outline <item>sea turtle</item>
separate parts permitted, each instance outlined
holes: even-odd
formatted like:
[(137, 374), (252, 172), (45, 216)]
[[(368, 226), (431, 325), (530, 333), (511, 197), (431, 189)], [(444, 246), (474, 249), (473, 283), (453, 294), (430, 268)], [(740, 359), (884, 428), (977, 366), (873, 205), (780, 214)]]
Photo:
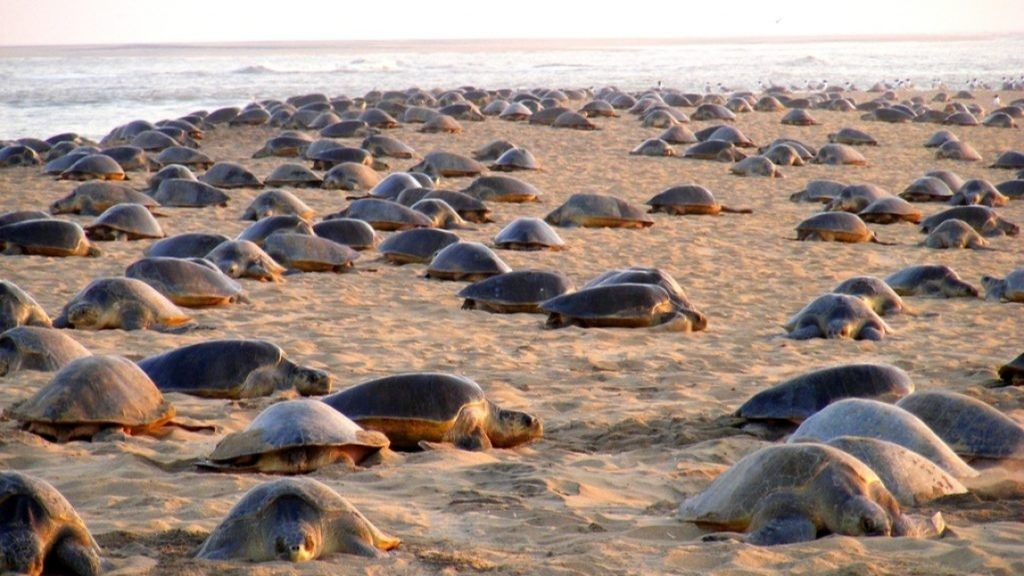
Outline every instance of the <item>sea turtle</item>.
[(702, 492), (683, 501), (678, 510), (682, 520), (702, 526), (746, 533), (743, 541), (756, 545), (775, 545), (814, 540), (821, 534), (836, 534), (848, 536), (919, 536), (940, 534), (944, 527), (939, 515), (926, 522), (902, 514), (898, 503), (874, 471), (851, 455), (829, 445), (809, 444), (768, 446), (746, 456), (719, 476)]
[(959, 141), (959, 138), (951, 132), (947, 130), (941, 130), (932, 134), (925, 142), (923, 146), (926, 148), (937, 148), (950, 141)]
[(541, 313), (540, 304), (545, 301), (568, 292), (574, 289), (572, 282), (560, 273), (526, 270), (506, 272), (474, 283), (460, 291), (457, 296), (464, 298), (463, 309), (477, 309), (497, 313)]
[(368, 151), (376, 157), (389, 157), (403, 159), (411, 159), (417, 156), (416, 151), (408, 145), (392, 137), (381, 135), (372, 135), (367, 137), (361, 142), (360, 147)]
[(820, 121), (813, 117), (808, 110), (801, 108), (793, 108), (781, 118), (780, 123), (784, 125), (803, 126), (808, 126), (821, 125)]
[(512, 171), (529, 170), (540, 170), (540, 166), (531, 152), (525, 148), (513, 148), (506, 151), (488, 167), (492, 170), (506, 172)]
[(591, 100), (583, 105), (578, 111), (579, 113), (588, 117), (619, 117), (619, 114), (611, 104), (603, 100)]
[(349, 162), (343, 162), (334, 166), (324, 174), (321, 186), (325, 189), (338, 189), (350, 191), (370, 190), (378, 186), (381, 181), (380, 175), (372, 168), (361, 163)]
[(51, 327), (51, 321), (44, 309), (27, 293), (14, 283), (4, 280), (0, 280), (0, 332), (19, 326), (32, 326)]
[(980, 123), (976, 117), (970, 112), (965, 110), (963, 111), (955, 112), (950, 114), (943, 119), (942, 124), (948, 125), (967, 126), (978, 126)]
[(514, 203), (533, 202), (539, 201), (541, 193), (536, 187), (522, 180), (509, 176), (481, 176), (476, 179), (466, 188), (462, 192), (481, 201), (508, 202)]
[(337, 218), (313, 224), (313, 231), (319, 237), (324, 238), (358, 251), (373, 249), (380, 243), (381, 238), (372, 227), (366, 221), (350, 218)]
[(204, 307), (221, 305), (245, 300), (241, 286), (209, 261), (201, 258), (187, 259), (163, 257), (145, 257), (130, 264), (125, 271), (125, 277), (140, 280), (151, 286), (178, 306), (191, 307)]
[(677, 152), (669, 143), (662, 139), (658, 138), (651, 138), (644, 141), (639, 145), (630, 151), (629, 155), (637, 155), (659, 157), (667, 157), (676, 156)]
[(792, 146), (788, 144), (776, 144), (765, 151), (761, 155), (777, 166), (804, 166), (805, 162), (798, 151)]
[(122, 167), (110, 157), (104, 154), (90, 154), (80, 159), (60, 174), (59, 179), (64, 180), (90, 180), (94, 179), (103, 180), (126, 180), (126, 175)]
[(420, 263), (429, 263), (437, 252), (450, 245), (459, 242), (460, 238), (454, 232), (432, 228), (421, 228), (403, 231), (389, 237), (379, 244), (378, 251), (388, 261), (395, 264)]
[(432, 118), (423, 123), (418, 132), (425, 133), (439, 133), (458, 134), (463, 131), (462, 125), (454, 118), (446, 114), (437, 114)]
[(88, 355), (72, 361), (58, 371), (50, 382), (38, 390), (32, 397), (8, 411), (7, 415), (20, 422), (21, 428), (61, 443), (79, 439), (91, 439), (102, 432), (118, 430), (130, 435), (160, 435), (163, 427), (175, 417), (175, 409), (163, 396), (146, 374), (133, 362), (120, 356), (102, 355)]
[(915, 265), (900, 270), (886, 277), (885, 281), (899, 296), (925, 296), (950, 298), (955, 297), (969, 297), (976, 298), (979, 294), (978, 289), (963, 281), (957, 273), (947, 266), (943, 265)]
[(298, 157), (303, 155), (312, 142), (310, 138), (304, 134), (299, 132), (288, 132), (272, 137), (265, 141), (264, 145), (252, 155), (253, 159), (272, 157)]
[(506, 152), (517, 147), (515, 144), (507, 140), (499, 139), (491, 142), (471, 152), (473, 159), (483, 162), (492, 162), (498, 159)]
[(488, 169), (484, 165), (468, 157), (453, 153), (441, 151), (435, 151), (426, 154), (420, 163), (410, 168), (410, 171), (420, 171), (430, 174), (436, 174), (443, 177), (458, 177), (477, 176)]
[(219, 162), (214, 165), (201, 176), (199, 180), (216, 187), (224, 189), (243, 188), (261, 188), (264, 186), (255, 175), (243, 166), (239, 164), (231, 162)]
[(96, 257), (101, 256), (101, 251), (90, 243), (83, 228), (78, 223), (57, 219), (39, 219), (17, 222), (0, 227), (0, 250), (4, 254), (20, 254), (59, 257), (79, 256)]
[(680, 124), (679, 120), (674, 116), (665, 108), (655, 108), (647, 111), (643, 116), (641, 120), (641, 125), (646, 128), (666, 128), (671, 126)]
[(403, 191), (395, 200), (399, 203), (411, 207), (423, 200), (441, 200), (453, 209), (459, 216), (467, 221), (477, 223), (488, 223), (494, 221), (491, 217), (492, 211), (484, 202), (472, 196), (461, 192), (445, 190), (438, 190), (427, 188), (410, 188)]
[(886, 122), (887, 123), (903, 123), (910, 122), (914, 117), (912, 113), (893, 107), (880, 107), (860, 117), (862, 120)]
[(841, 211), (855, 213), (859, 213), (874, 201), (892, 196), (889, 192), (882, 187), (871, 184), (860, 184), (858, 185), (850, 185), (843, 188), (837, 196), (826, 204), (825, 209), (828, 211)]
[(928, 459), (898, 444), (875, 438), (855, 436), (840, 436), (829, 441), (827, 445), (837, 448), (861, 461), (877, 474), (884, 485), (902, 506), (920, 506), (937, 499), (952, 495), (967, 493), (967, 488), (957, 479)]
[(837, 165), (843, 165), (866, 166), (868, 163), (865, 157), (856, 150), (848, 145), (835, 143), (830, 143), (820, 148), (817, 153), (811, 161), (813, 164)]
[(590, 285), (578, 291), (565, 294), (542, 303), (541, 310), (549, 314), (546, 326), (550, 328), (558, 328), (570, 326), (588, 327), (622, 327), (631, 328), (660, 326), (663, 330), (687, 332), (702, 330), (707, 326), (705, 318), (694, 311), (682, 309), (673, 299), (665, 288), (656, 284), (624, 282)]
[(965, 222), (981, 235), (987, 237), (996, 237), (1004, 235), (1015, 236), (1019, 234), (1019, 226), (1000, 217), (997, 212), (986, 206), (973, 205), (969, 206), (954, 207), (933, 215), (923, 220), (920, 225), (920, 232), (929, 233), (944, 221), (952, 219), (958, 219)]
[(619, 269), (610, 269), (585, 283), (584, 288), (622, 284), (642, 284), (658, 286), (665, 290), (677, 312), (685, 316), (690, 321), (689, 330), (696, 331), (706, 329), (707, 319), (692, 303), (683, 289), (671, 275), (659, 268), (630, 267)]
[(131, 138), (130, 145), (138, 147), (145, 151), (157, 153), (165, 149), (180, 145), (179, 141), (169, 135), (154, 129), (150, 129), (140, 132)]
[(315, 236), (310, 223), (299, 216), (292, 214), (283, 214), (279, 215), (269, 216), (255, 222), (249, 226), (238, 235), (237, 240), (249, 240), (262, 248), (264, 243), (269, 236), (276, 233), (294, 233)]
[(532, 115), (531, 109), (521, 102), (511, 102), (498, 114), (498, 118), (502, 120), (511, 122), (528, 120)]
[(784, 110), (786, 108), (779, 99), (771, 95), (764, 95), (757, 100), (753, 107), (754, 110), (764, 112), (776, 112)]
[(153, 215), (145, 206), (139, 204), (121, 203), (107, 209), (88, 225), (84, 227), (87, 235), (90, 239), (100, 241), (123, 240), (133, 240), (159, 238), (163, 238), (165, 234)]
[(862, 219), (855, 214), (844, 212), (821, 212), (802, 221), (797, 227), (797, 240), (834, 241), (848, 243), (871, 242), (879, 243), (875, 234), (867, 227)]
[(449, 442), (468, 450), (484, 450), (492, 448), (509, 448), (541, 438), (544, 428), (540, 419), (524, 412), (503, 409), (487, 400), (479, 384), (466, 377), (442, 373), (404, 373), (367, 381), (330, 395), (323, 399), (325, 403), (366, 429), (381, 432), (389, 438), (392, 448), (412, 450), (430, 443)]
[(801, 159), (807, 162), (812, 160), (817, 154), (818, 150), (812, 146), (808, 145), (801, 141), (793, 138), (778, 138), (759, 149), (759, 153), (763, 154), (772, 148), (783, 145), (789, 146), (797, 152)]
[(420, 183), (412, 173), (406, 172), (394, 172), (389, 174), (372, 187), (369, 194), (370, 197), (386, 200), (396, 201), (403, 191), (410, 189), (416, 189), (425, 186)]
[(330, 392), (332, 379), (325, 371), (293, 363), (279, 346), (263, 340), (212, 340), (178, 348), (139, 361), (138, 365), (162, 391), (183, 393), (201, 397), (234, 399), (267, 396), (278, 390), (294, 389), (303, 395), (321, 395)]
[(1020, 199), (1024, 198), (1024, 178), (1018, 178), (1013, 179), (1002, 182), (996, 185), (996, 189), (1001, 193), (1011, 199)]
[(286, 270), (272, 258), (264, 252), (260, 246), (251, 241), (245, 240), (229, 240), (219, 244), (203, 257), (215, 264), (223, 273), (232, 278), (245, 278), (263, 281), (279, 281)]
[(754, 155), (741, 160), (730, 167), (730, 172), (735, 175), (742, 176), (764, 176), (772, 178), (783, 178), (783, 174), (768, 158), (758, 155)]
[(697, 107), (691, 116), (693, 120), (700, 121), (716, 120), (735, 121), (737, 117), (732, 111), (722, 105), (711, 103), (703, 103)]
[(983, 179), (970, 179), (965, 182), (957, 191), (954, 196), (949, 199), (948, 204), (953, 205), (980, 205), (992, 207), (1004, 206), (1009, 202), (1009, 198), (1005, 197), (990, 181)]
[(10, 224), (32, 220), (47, 220), (51, 219), (50, 213), (38, 210), (17, 210), (0, 213), (0, 227), (6, 226)]
[(850, 128), (843, 128), (834, 133), (829, 133), (827, 137), (829, 142), (854, 146), (862, 145), (873, 146), (878, 146), (877, 140), (867, 133), (858, 129)]
[(377, 230), (387, 231), (402, 230), (420, 227), (433, 227), (433, 221), (425, 215), (395, 202), (371, 197), (354, 200), (344, 210), (326, 217), (330, 219), (337, 217), (352, 218), (365, 221)]
[(691, 184), (671, 187), (661, 192), (650, 199), (645, 204), (651, 206), (650, 213), (662, 212), (675, 215), (716, 215), (720, 213), (736, 213), (751, 214), (752, 210), (745, 208), (731, 208), (718, 203), (711, 192), (702, 186)]
[(302, 234), (277, 232), (271, 235), (264, 241), (264, 249), (269, 256), (284, 267), (303, 272), (343, 272), (353, 267), (355, 260), (359, 258), (359, 253), (349, 247), (321, 237)]
[(59, 566), (62, 574), (73, 576), (98, 576), (105, 571), (100, 556), (101, 551), (86, 526), (73, 507), (58, 490), (44, 480), (12, 470), (0, 472), (0, 509), (4, 512), (0, 517), (0, 573), (39, 576)]
[(925, 240), (921, 244), (930, 248), (941, 249), (984, 249), (989, 247), (989, 242), (964, 221), (954, 218), (943, 222), (934, 228)]
[(291, 163), (287, 163), (276, 167), (265, 179), (264, 184), (270, 186), (285, 186), (297, 188), (320, 188), (323, 184), (324, 180), (309, 169), (302, 165)]
[(893, 402), (913, 392), (915, 387), (908, 374), (900, 368), (884, 364), (845, 364), (817, 370), (791, 378), (755, 394), (740, 406), (734, 415), (750, 420), (779, 421), (798, 424), (832, 403), (845, 398), (855, 397), (876, 399), (882, 401)]
[(368, 108), (361, 113), (357, 119), (367, 123), (371, 127), (383, 129), (392, 129), (398, 127), (398, 123), (395, 118), (383, 110), (378, 108)]
[(555, 251), (562, 250), (565, 246), (564, 242), (548, 224), (539, 218), (522, 217), (515, 220), (500, 231), (494, 238), (495, 246), (502, 249), (531, 251), (538, 250), (551, 250)]
[(944, 390), (917, 391), (901, 400), (896, 405), (918, 417), (956, 453), (968, 461), (981, 460), (1024, 460), (1024, 428), (1016, 421), (984, 402), (966, 395)]
[(152, 287), (138, 279), (115, 277), (94, 279), (67, 303), (52, 324), (57, 328), (71, 328), (83, 330), (118, 329), (130, 330), (143, 329), (172, 329), (182, 327), (192, 322), (192, 318)]
[(890, 224), (901, 222), (919, 223), (924, 215), (905, 199), (895, 196), (886, 196), (873, 201), (857, 214), (865, 223)]
[(585, 227), (634, 228), (645, 228), (653, 225), (654, 221), (639, 207), (613, 196), (577, 193), (572, 195), (566, 202), (543, 218), (549, 224), (566, 227), (580, 226)]
[(72, 361), (91, 354), (89, 351), (63, 331), (35, 325), (22, 325), (0, 333), (0, 377), (22, 370), (53, 371), (59, 370)]
[[(573, 112), (569, 108), (562, 106), (550, 106), (535, 111), (529, 115), (528, 120), (529, 124), (534, 125), (552, 126), (558, 117), (567, 112)], [(512, 113), (512, 110), (506, 110), (503, 119), (511, 119), (507, 117)]]
[(699, 141), (690, 129), (683, 125), (679, 124), (666, 128), (657, 138), (669, 144), (691, 144), (696, 143)]
[(987, 127), (1012, 128), (1018, 128), (1017, 124), (1013, 116), (1004, 112), (996, 111), (985, 117), (981, 122), (981, 124)]
[(910, 202), (947, 202), (953, 197), (953, 193), (949, 186), (940, 178), (929, 176), (925, 176), (915, 180), (904, 189), (898, 196)]
[(152, 193), (152, 198), (162, 206), (189, 208), (198, 208), (212, 206), (225, 207), (231, 198), (224, 191), (207, 183), (189, 179), (169, 178), (161, 181), (156, 191)]
[(1006, 275), (1004, 279), (986, 275), (981, 278), (981, 283), (985, 290), (985, 297), (989, 299), (1016, 302), (1024, 302), (1024, 268), (1017, 268)]
[(326, 138), (342, 138), (369, 137), (377, 134), (378, 130), (361, 120), (351, 119), (349, 120), (343, 120), (324, 127), (319, 131), (319, 135)]
[(426, 272), (426, 276), (433, 279), (475, 282), (491, 276), (511, 271), (511, 268), (487, 247), (481, 243), (459, 241), (446, 246), (438, 251), (431, 260)]
[(375, 170), (388, 170), (390, 165), (376, 158), (369, 152), (360, 148), (343, 146), (332, 141), (327, 141), (335, 146), (326, 149), (316, 145), (316, 141), (306, 152), (305, 158), (312, 161), (314, 170), (328, 170), (340, 164), (348, 162), (362, 165)]
[(172, 164), (164, 167), (157, 172), (147, 180), (147, 187), (143, 192), (147, 194), (151, 194), (157, 190), (161, 182), (166, 179), (177, 178), (191, 180), (197, 180), (193, 172), (188, 168), (184, 166)]
[(78, 186), (68, 195), (50, 204), (50, 213), (55, 214), (77, 214), (97, 216), (107, 209), (119, 203), (131, 203), (140, 204), (152, 209), (159, 206), (159, 202), (147, 195), (137, 191), (122, 183), (100, 181), (84, 183)]
[(784, 325), (788, 338), (799, 340), (815, 338), (848, 338), (856, 340), (880, 340), (893, 331), (874, 311), (864, 300), (856, 296), (829, 293), (818, 297), (790, 318)]
[(253, 220), (257, 221), (266, 217), (282, 214), (287, 215), (296, 215), (307, 220), (312, 220), (316, 213), (299, 198), (288, 191), (275, 189), (263, 192), (253, 199), (242, 215), (242, 220)]
[(971, 146), (968, 143), (960, 141), (948, 141), (938, 147), (936, 154), (936, 159), (947, 159), (965, 161), (969, 162), (982, 160), (981, 155)]
[(42, 160), (36, 151), (29, 147), (23, 145), (14, 144), (6, 146), (0, 146), (0, 168), (23, 166), (30, 166), (42, 164)]
[(809, 181), (806, 185), (804, 189), (793, 194), (789, 197), (792, 202), (813, 202), (828, 203), (840, 195), (841, 193), (848, 185), (844, 183), (832, 180), (817, 179)]
[(558, 115), (550, 125), (555, 128), (563, 128), (579, 130), (598, 130), (600, 127), (589, 119), (587, 116), (571, 110), (567, 110)]
[(142, 253), (146, 256), (157, 257), (190, 258), (202, 258), (221, 243), (230, 240), (226, 235), (211, 233), (184, 233), (162, 239), (152, 244)]
[(742, 151), (731, 142), (720, 140), (707, 140), (695, 144), (684, 151), (683, 157), (689, 159), (707, 160), (723, 162), (736, 162), (747, 157)]
[(859, 398), (847, 398), (833, 403), (806, 419), (788, 439), (788, 443), (804, 441), (827, 442), (840, 436), (855, 436), (876, 438), (898, 444), (927, 458), (958, 479), (975, 477), (978, 473), (969, 466), (919, 418), (902, 408), (881, 401)]
[(379, 432), (366, 430), (321, 401), (309, 399), (295, 399), (276, 403), (262, 411), (245, 430), (228, 435), (219, 442), (208, 458), (200, 463), (200, 467), (233, 472), (253, 472), (287, 474), (305, 474), (337, 462), (345, 462), (353, 467), (390, 444), (387, 437)]
[(192, 148), (181, 146), (171, 146), (163, 150), (156, 156), (155, 161), (159, 166), (165, 166), (171, 164), (181, 165), (200, 170), (207, 170), (216, 162), (208, 155), (198, 150)]
[(247, 492), (208, 537), (197, 554), (198, 558), (210, 560), (246, 560), (256, 562), (283, 560), (298, 562), (310, 561), (332, 553), (347, 553), (376, 558), (399, 545), (399, 540), (380, 531), (346, 500), (325, 484), (311, 478), (300, 477), (279, 479), (259, 485)]
[(880, 316), (887, 316), (906, 312), (906, 308), (900, 296), (887, 284), (881, 279), (871, 276), (856, 276), (842, 282), (831, 291), (836, 294), (847, 294), (861, 298), (870, 306), (872, 310)]
[(1009, 169), (1019, 169), (1024, 168), (1024, 152), (1011, 150), (1002, 153), (990, 167), (992, 168)]

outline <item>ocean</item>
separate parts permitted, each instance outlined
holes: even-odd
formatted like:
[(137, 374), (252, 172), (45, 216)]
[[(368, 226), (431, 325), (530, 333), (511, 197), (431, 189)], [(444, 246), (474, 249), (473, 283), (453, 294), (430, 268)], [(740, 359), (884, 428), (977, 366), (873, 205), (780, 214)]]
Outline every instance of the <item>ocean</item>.
[(658, 84), (687, 91), (758, 89), (759, 83), (804, 87), (808, 81), (866, 88), (878, 81), (910, 80), (917, 88), (930, 89), (938, 82), (953, 90), (966, 87), (976, 79), (998, 88), (1003, 78), (1021, 79), (1024, 69), (1024, 35), (980, 39), (860, 40), (767, 42), (625, 41), (497, 41), (288, 44), (231, 46), (219, 45), (0, 48), (0, 139), (47, 136), (70, 130), (96, 139), (118, 125), (134, 119), (158, 120), (194, 111), (310, 92), (355, 96), (373, 89), (448, 88), (466, 85), (500, 88), (617, 86), (626, 90), (646, 89)]

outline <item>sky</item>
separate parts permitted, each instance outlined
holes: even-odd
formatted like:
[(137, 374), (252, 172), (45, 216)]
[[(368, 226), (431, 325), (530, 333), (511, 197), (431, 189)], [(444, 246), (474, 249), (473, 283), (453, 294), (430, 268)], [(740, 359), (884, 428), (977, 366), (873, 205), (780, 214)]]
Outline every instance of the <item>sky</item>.
[(966, 35), (1024, 32), (1024, 0), (650, 0), (638, 1), (606, 0), (389, 0), (385, 2), (357, 0), (0, 0), (0, 46), (35, 45), (246, 42), (261, 41), (310, 41), (529, 38), (703, 38), (913, 35)]

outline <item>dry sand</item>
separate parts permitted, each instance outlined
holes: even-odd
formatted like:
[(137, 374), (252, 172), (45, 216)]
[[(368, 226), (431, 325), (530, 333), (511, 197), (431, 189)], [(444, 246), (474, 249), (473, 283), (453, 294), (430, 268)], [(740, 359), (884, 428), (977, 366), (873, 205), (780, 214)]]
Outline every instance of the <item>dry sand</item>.
[[(195, 318), (212, 329), (177, 336), (148, 331), (72, 332), (93, 353), (112, 353), (138, 359), (185, 344), (221, 337), (263, 338), (278, 343), (295, 359), (333, 372), (338, 388), (397, 372), (439, 370), (471, 376), (502, 406), (534, 412), (546, 422), (545, 438), (527, 447), (481, 453), (446, 450), (397, 455), (378, 466), (353, 472), (336, 465), (311, 475), (337, 489), (382, 529), (403, 539), (399, 549), (380, 561), (340, 555), (304, 565), (207, 563), (190, 557), (240, 495), (269, 476), (165, 471), (150, 461), (169, 463), (205, 456), (224, 435), (240, 429), (275, 399), (229, 402), (169, 394), (182, 416), (219, 425), (217, 434), (176, 431), (162, 440), (136, 436), (123, 441), (53, 444), (0, 422), (0, 466), (47, 478), (74, 504), (114, 565), (125, 573), (382, 574), (456, 573), (535, 574), (1024, 574), (1024, 510), (1020, 470), (987, 471), (984, 478), (1003, 478), (1017, 497), (930, 507), (922, 512), (942, 511), (953, 533), (941, 540), (829, 537), (814, 542), (769, 548), (697, 541), (702, 531), (675, 519), (676, 506), (763, 441), (735, 429), (729, 416), (749, 395), (791, 376), (840, 362), (873, 361), (892, 363), (910, 372), (918, 389), (947, 388), (980, 397), (1024, 423), (1024, 396), (1019, 389), (985, 389), (997, 367), (1021, 353), (1023, 308), (979, 299), (907, 299), (917, 315), (891, 318), (896, 334), (881, 342), (784, 340), (782, 322), (809, 301), (851, 275), (885, 275), (910, 264), (947, 263), (973, 284), (984, 274), (1003, 275), (1023, 263), (1020, 237), (994, 240), (995, 251), (938, 251), (916, 246), (924, 238), (913, 225), (872, 226), (890, 245), (793, 242), (794, 226), (817, 207), (789, 202), (787, 197), (815, 177), (876, 184), (896, 193), (927, 170), (942, 168), (1000, 183), (1013, 173), (985, 168), (1004, 149), (1024, 149), (1022, 131), (979, 127), (952, 129), (986, 158), (981, 164), (938, 160), (922, 144), (938, 125), (862, 123), (859, 113), (812, 112), (824, 125), (792, 128), (778, 123), (782, 113), (743, 113), (737, 125), (758, 144), (789, 135), (821, 146), (828, 132), (847, 126), (864, 128), (882, 143), (878, 148), (862, 148), (870, 167), (790, 166), (781, 180), (732, 177), (726, 163), (628, 156), (630, 148), (661, 130), (642, 128), (636, 118), (599, 119), (600, 132), (575, 132), (501, 121), (467, 122), (461, 135), (422, 135), (409, 126), (390, 132), (423, 153), (437, 149), (466, 153), (500, 136), (530, 149), (544, 166), (543, 172), (518, 174), (544, 192), (543, 204), (492, 204), (497, 222), (459, 235), (487, 243), (504, 224), (519, 216), (542, 216), (575, 192), (610, 193), (640, 204), (668, 186), (692, 182), (707, 186), (723, 204), (752, 207), (754, 214), (695, 217), (654, 216), (655, 226), (647, 230), (559, 229), (569, 248), (563, 252), (499, 252), (511, 267), (562, 270), (579, 285), (608, 268), (636, 265), (659, 266), (674, 275), (709, 319), (709, 330), (691, 335), (634, 330), (543, 330), (543, 316), (462, 311), (456, 293), (464, 284), (423, 279), (424, 265), (394, 267), (365, 252), (354, 273), (294, 275), (281, 284), (244, 283), (253, 303), (195, 311)], [(53, 315), (94, 277), (121, 274), (150, 242), (103, 243), (103, 258), (1, 257), (0, 276), (26, 289)], [(38, 167), (0, 170), (0, 210), (43, 208), (76, 186), (38, 175)], [(257, 191), (234, 191), (228, 208), (170, 209), (161, 223), (168, 235), (197, 230), (235, 235), (247, 225), (238, 218)], [(216, 159), (242, 161), (262, 178), (285, 159), (247, 159), (276, 128), (223, 128), (208, 132), (202, 148)], [(50, 379), (50, 374), (23, 372), (1, 381), (0, 408), (26, 398)], [(321, 216), (344, 206), (343, 192), (295, 190)], [(1024, 202), (1016, 201), (999, 211), (1010, 220), (1024, 224)], [(469, 179), (444, 181), (444, 188), (461, 189)], [(922, 204), (927, 215), (945, 208), (938, 204)], [(146, 175), (130, 175), (140, 188)], [(415, 161), (391, 161), (397, 169)]]

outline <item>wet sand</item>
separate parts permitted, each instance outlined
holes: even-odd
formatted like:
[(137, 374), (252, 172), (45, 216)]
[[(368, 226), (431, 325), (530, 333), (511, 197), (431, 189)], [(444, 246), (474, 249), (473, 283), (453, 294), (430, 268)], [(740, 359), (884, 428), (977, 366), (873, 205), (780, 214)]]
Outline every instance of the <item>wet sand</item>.
[[(910, 264), (945, 263), (976, 285), (983, 274), (1003, 276), (1023, 262), (1020, 237), (994, 239), (994, 251), (934, 250), (916, 245), (925, 238), (912, 224), (870, 225), (887, 245), (795, 242), (794, 226), (819, 207), (787, 200), (809, 180), (821, 178), (880, 185), (895, 194), (927, 171), (941, 168), (999, 183), (1014, 172), (986, 168), (1002, 150), (1024, 149), (1022, 131), (981, 127), (950, 128), (984, 156), (977, 164), (936, 159), (922, 144), (938, 125), (863, 122), (859, 113), (811, 111), (824, 125), (799, 128), (778, 123), (784, 112), (741, 114), (737, 126), (759, 145), (787, 135), (821, 147), (830, 131), (858, 127), (876, 137), (881, 146), (859, 149), (871, 163), (866, 167), (783, 167), (784, 179), (739, 178), (718, 162), (629, 156), (629, 149), (662, 130), (642, 127), (634, 116), (595, 120), (603, 130), (580, 132), (499, 121), (463, 122), (464, 134), (424, 135), (413, 124), (388, 132), (424, 153), (437, 149), (465, 154), (499, 137), (531, 149), (544, 170), (515, 174), (543, 191), (542, 204), (491, 204), (496, 222), (458, 233), (465, 239), (486, 242), (517, 216), (542, 216), (576, 192), (609, 193), (640, 204), (669, 186), (693, 182), (709, 188), (723, 205), (752, 207), (753, 215), (654, 216), (655, 226), (645, 230), (557, 229), (568, 246), (564, 252), (498, 252), (513, 269), (561, 270), (579, 286), (607, 268), (654, 265), (671, 273), (710, 320), (707, 331), (687, 334), (621, 329), (543, 329), (543, 315), (498, 315), (460, 309), (460, 283), (426, 280), (423, 265), (391, 266), (365, 251), (351, 274), (295, 274), (278, 284), (244, 282), (251, 303), (193, 311), (197, 321), (210, 329), (177, 335), (148, 331), (71, 332), (90, 351), (139, 359), (189, 343), (228, 337), (263, 338), (281, 345), (294, 360), (332, 372), (337, 390), (376, 377), (407, 371), (446, 371), (472, 377), (500, 406), (533, 412), (545, 421), (545, 438), (526, 447), (477, 453), (449, 449), (392, 455), (379, 465), (355, 471), (333, 465), (311, 475), (338, 490), (380, 528), (402, 539), (401, 547), (382, 560), (339, 555), (305, 565), (213, 563), (190, 559), (197, 547), (243, 493), (271, 476), (200, 473), (176, 464), (207, 455), (224, 435), (242, 429), (259, 411), (281, 397), (233, 402), (168, 394), (181, 416), (218, 425), (216, 434), (176, 430), (166, 438), (132, 437), (117, 441), (55, 445), (0, 421), (0, 466), (48, 479), (73, 503), (119, 573), (386, 574), (456, 573), (531, 574), (1024, 574), (1024, 472), (1007, 468), (986, 471), (982, 478), (1005, 480), (1010, 494), (1000, 500), (962, 500), (911, 512), (942, 512), (952, 533), (940, 540), (830, 537), (803, 544), (761, 548), (735, 543), (701, 543), (702, 531), (675, 518), (676, 505), (765, 441), (741, 431), (729, 416), (749, 395), (786, 378), (839, 362), (891, 362), (909, 372), (919, 390), (946, 388), (982, 398), (1024, 424), (1024, 394), (1018, 389), (986, 388), (999, 366), (1020, 354), (1022, 306), (975, 299), (905, 299), (915, 314), (888, 318), (896, 334), (880, 342), (785, 340), (782, 323), (811, 300), (852, 275), (884, 276)], [(0, 276), (31, 293), (52, 316), (94, 277), (118, 275), (152, 242), (102, 243), (102, 258), (0, 257)], [(39, 175), (36, 167), (0, 170), (0, 211), (44, 208), (76, 186)], [(203, 231), (235, 235), (247, 226), (238, 217), (258, 191), (238, 190), (226, 208), (162, 209), (166, 234)], [(217, 160), (241, 161), (262, 178), (286, 158), (249, 159), (276, 128), (220, 128), (207, 132), (201, 148)], [(0, 381), (0, 409), (31, 396), (52, 374), (22, 372)], [(344, 191), (290, 189), (322, 216), (344, 207)], [(1024, 202), (1013, 201), (998, 212), (1011, 221), (1024, 224)], [(471, 179), (445, 179), (440, 187), (461, 190)], [(927, 217), (945, 207), (918, 203)], [(131, 183), (141, 188), (147, 175), (131, 172)], [(388, 159), (395, 170), (417, 161)], [(977, 101), (987, 108), (992, 93), (979, 92)], [(712, 123), (692, 122), (694, 131)]]

